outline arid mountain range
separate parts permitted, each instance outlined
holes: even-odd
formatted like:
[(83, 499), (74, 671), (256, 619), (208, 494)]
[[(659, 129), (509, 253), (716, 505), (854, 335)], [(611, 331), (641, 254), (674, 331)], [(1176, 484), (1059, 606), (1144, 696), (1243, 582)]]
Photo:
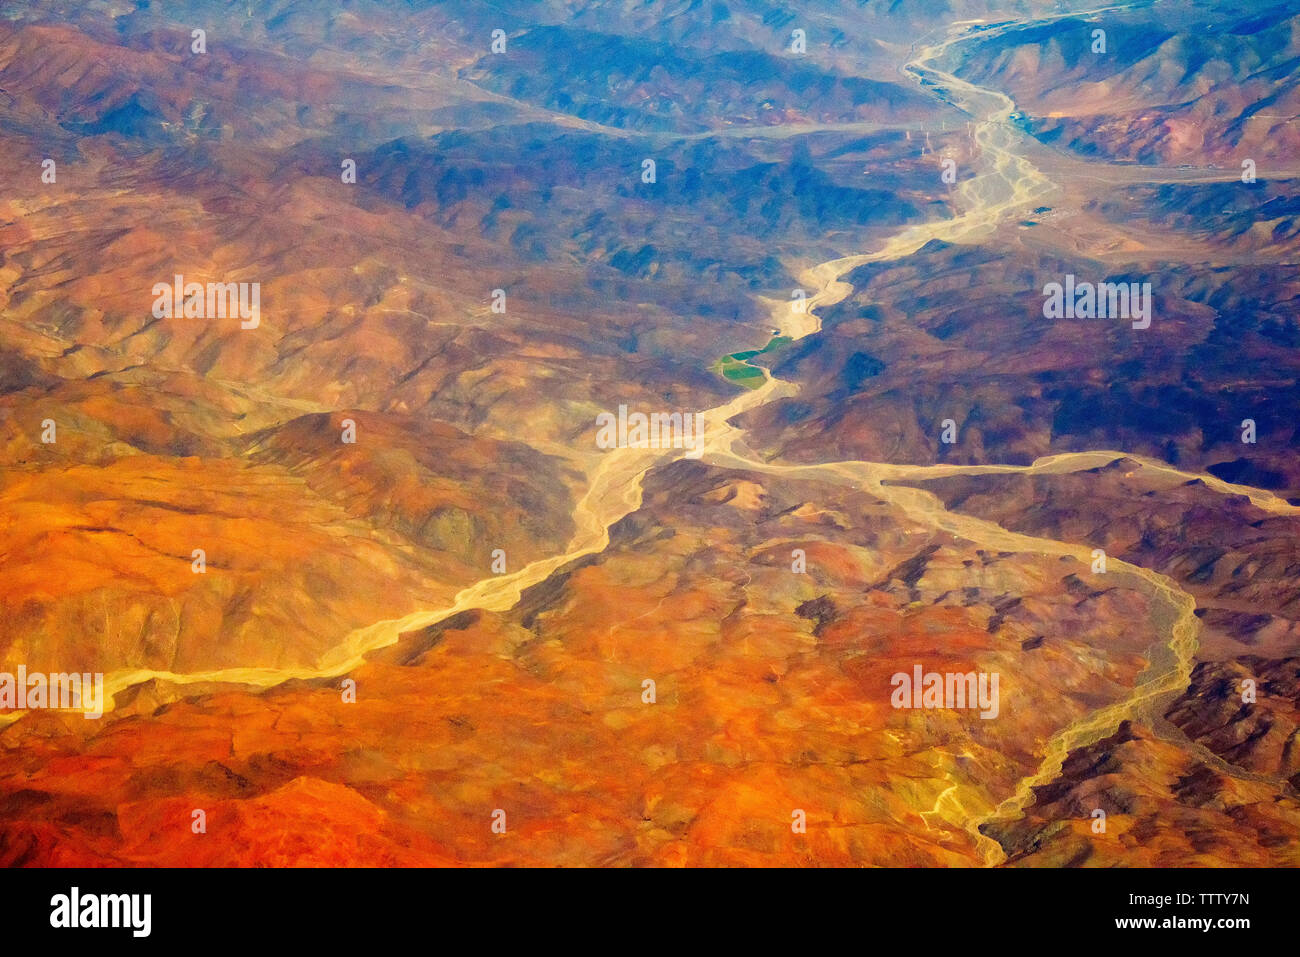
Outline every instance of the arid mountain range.
[[(687, 3), (190, 0), (91, 4), (45, 0), (0, 9), (0, 862), (9, 865), (1060, 866), (1296, 866), (1300, 858), (1300, 16), (1288, 3), (1156, 2)], [(4, 675), (102, 674), (104, 715), (4, 699)]]

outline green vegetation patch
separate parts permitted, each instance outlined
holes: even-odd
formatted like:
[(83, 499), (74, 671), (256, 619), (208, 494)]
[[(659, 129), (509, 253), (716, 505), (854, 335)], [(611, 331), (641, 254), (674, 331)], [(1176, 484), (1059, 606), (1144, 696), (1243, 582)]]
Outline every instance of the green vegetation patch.
[(715, 364), (714, 370), (730, 381), (748, 388), (753, 389), (760, 387), (764, 380), (764, 375), (761, 369), (748, 365), (732, 356), (728, 356)]
[(729, 381), (754, 390), (761, 386), (764, 380), (763, 370), (748, 364), (748, 360), (760, 355), (774, 350), (792, 341), (789, 337), (775, 336), (760, 350), (750, 350), (738, 352), (727, 356), (715, 363), (713, 369)]

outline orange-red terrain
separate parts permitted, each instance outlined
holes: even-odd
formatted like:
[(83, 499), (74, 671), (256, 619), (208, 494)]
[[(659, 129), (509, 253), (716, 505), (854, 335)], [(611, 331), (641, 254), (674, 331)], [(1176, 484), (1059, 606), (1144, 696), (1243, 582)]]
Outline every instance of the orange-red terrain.
[[(1283, 6), (1217, 0), (1162, 7), (939, 0), (909, 11), (816, 2), (795, 13), (776, 5), (378, 3), (140, 4), (129, 10), (52, 0), (18, 5), (0, 29), (0, 672), (103, 672), (110, 699), (101, 718), (42, 708), (0, 714), (0, 864), (27, 866), (1292, 866), (1300, 864), (1300, 197), (1296, 164), (1300, 18)], [(1065, 275), (1153, 284), (1152, 325), (1044, 319), (1042, 290)], [(597, 447), (595, 417), (619, 408), (705, 414), (704, 453)], [(153, 285), (191, 281), (260, 283), (261, 320), (155, 316)], [(897, 708), (892, 685), (915, 669), (998, 676), (996, 714), (955, 706)], [(1107, 29), (1108, 54), (1089, 49), (1096, 27)]]

